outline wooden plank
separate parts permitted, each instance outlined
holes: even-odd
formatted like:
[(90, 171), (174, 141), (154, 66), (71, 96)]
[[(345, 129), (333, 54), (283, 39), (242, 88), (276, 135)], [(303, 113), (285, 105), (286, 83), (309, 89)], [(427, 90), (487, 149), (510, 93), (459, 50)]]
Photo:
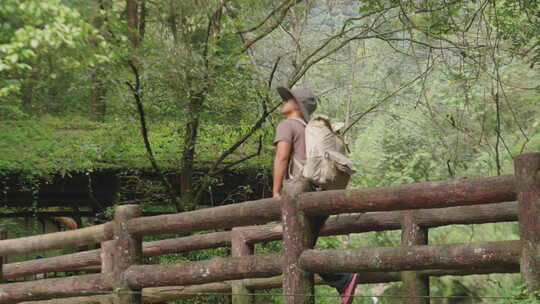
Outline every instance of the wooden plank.
[(515, 171), (517, 183), (519, 206), (519, 221), (520, 235), (523, 245), (521, 255), (521, 274), (527, 288), (531, 291), (536, 291), (540, 290), (540, 153), (528, 153), (519, 155), (515, 157)]

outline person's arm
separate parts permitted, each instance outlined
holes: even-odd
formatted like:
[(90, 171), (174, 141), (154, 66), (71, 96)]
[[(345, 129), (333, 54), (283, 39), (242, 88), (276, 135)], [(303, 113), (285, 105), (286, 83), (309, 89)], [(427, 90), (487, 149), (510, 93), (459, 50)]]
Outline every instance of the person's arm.
[(279, 197), (281, 193), (282, 184), (287, 172), (291, 149), (291, 144), (285, 141), (279, 141), (276, 146), (276, 150), (275, 155), (273, 169), (273, 187), (272, 189), (273, 193), (273, 197)]

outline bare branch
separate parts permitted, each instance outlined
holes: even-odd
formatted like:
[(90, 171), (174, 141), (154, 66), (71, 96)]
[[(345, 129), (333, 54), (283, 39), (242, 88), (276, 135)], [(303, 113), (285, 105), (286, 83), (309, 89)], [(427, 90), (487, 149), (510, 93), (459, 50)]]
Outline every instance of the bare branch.
[(195, 196), (194, 201), (199, 201), (201, 198), (204, 191), (210, 183), (210, 178), (215, 176), (227, 169), (229, 169), (239, 164), (260, 154), (262, 147), (262, 138), (259, 138), (259, 145), (256, 153), (253, 154), (227, 165), (225, 168), (218, 169), (225, 159), (227, 157), (233, 153), (257, 131), (262, 125), (268, 116), (272, 113), (278, 108), (280, 104), (277, 104), (269, 111), (264, 110), (263, 114), (247, 133), (238, 140), (229, 148), (223, 152), (220, 156), (214, 163), (201, 184), (198, 189)]
[(276, 61), (273, 66), (272, 71), (271, 71), (268, 83), (268, 88), (270, 89), (272, 86), (272, 84), (274, 77), (276, 71), (280, 61), (282, 57), (278, 57)]
[(239, 139), (229, 148), (222, 153), (215, 162), (211, 170), (209, 171), (211, 176), (223, 160), (227, 157), (233, 153), (257, 131), (261, 128), (267, 117), (277, 109), (281, 104), (277, 104), (269, 111), (264, 111), (258, 121), (252, 126), (250, 130)]
[(272, 17), (278, 12), (286, 7), (287, 4), (291, 2), (287, 0), (285, 0), (277, 7), (268, 14), (261, 22), (254, 26), (248, 29), (241, 30), (237, 31), (242, 34), (243, 34), (255, 31), (261, 27)]
[(211, 175), (216, 176), (225, 171), (233, 167), (250, 159), (254, 157), (259, 156), (262, 150), (262, 137), (259, 137), (258, 147), (256, 152), (231, 163), (224, 167), (218, 170)]
[(398, 93), (405, 88), (408, 87), (421, 78), (428, 74), (432, 69), (433, 65), (431, 65), (422, 73), (410, 81), (401, 86), (390, 94), (386, 96), (363, 113), (346, 127), (342, 133), (343, 134), (350, 130), (352, 126), (353, 126), (365, 116), (387, 101)]
[(289, 10), (299, 2), (300, 1), (294, 0), (289, 0), (287, 5), (282, 9), (281, 13), (276, 21), (267, 28), (260, 34), (259, 35), (247, 40), (239, 53), (243, 53), (247, 50), (254, 44), (261, 39), (265, 37), (271, 33), (276, 28), (282, 23), (286, 16)]
[(129, 59), (128, 63), (135, 77), (135, 87), (130, 82), (126, 82), (132, 93), (136, 102), (137, 107), (140, 121), (141, 128), (141, 132), (147, 153), (148, 158), (153, 168), (159, 176), (162, 182), (166, 187), (170, 193), (170, 196), (173, 204), (177, 210), (179, 212), (183, 211), (183, 207), (179, 203), (176, 198), (178, 194), (173, 186), (169, 182), (161, 169), (158, 165), (153, 152), (149, 139), (147, 126), (144, 109), (142, 102), (140, 91), (140, 76), (137, 68), (135, 64)]

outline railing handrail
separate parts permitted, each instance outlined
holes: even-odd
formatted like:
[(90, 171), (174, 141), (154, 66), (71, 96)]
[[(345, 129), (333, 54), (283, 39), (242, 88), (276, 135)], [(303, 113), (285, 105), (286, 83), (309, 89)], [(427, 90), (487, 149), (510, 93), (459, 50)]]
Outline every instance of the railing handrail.
[[(328, 215), (344, 213), (387, 211), (418, 209), (427, 209), (486, 204), (512, 201), (516, 199), (515, 186), (515, 178), (511, 175), (494, 177), (464, 179), (418, 183), (396, 186), (359, 189), (335, 190), (303, 193), (298, 199), (299, 208), (310, 215)], [(236, 227), (240, 223), (245, 226), (265, 223), (275, 220), (279, 220), (281, 215), (281, 200), (273, 198), (252, 201), (168, 215), (160, 215), (148, 217), (138, 217), (127, 222), (127, 229), (131, 234), (140, 236), (173, 233), (185, 233), (201, 231), (212, 229), (224, 229)]]
[[(517, 220), (517, 202), (505, 202), (486, 205), (453, 207), (421, 210), (416, 211), (416, 219), (418, 224), (427, 227), (436, 227), (457, 224), (470, 224), (491, 223)], [(82, 267), (101, 265), (100, 252), (99, 249), (34, 260), (5, 264), (3, 269), (5, 278), (10, 279), (22, 276), (48, 272), (77, 270)], [(321, 231), (322, 236), (400, 229), (400, 211), (390, 211), (351, 215), (343, 215), (331, 217)], [(143, 243), (143, 256), (155, 256), (172, 253), (186, 252), (197, 250), (217, 248), (231, 245), (230, 231), (225, 232), (218, 232), (147, 242)], [(282, 233), (281, 224), (267, 224), (267, 225), (239, 227), (247, 244), (252, 244), (282, 239)]]
[(31, 253), (57, 249), (72, 248), (79, 246), (96, 244), (106, 240), (112, 239), (112, 234), (108, 231), (111, 223), (107, 223), (73, 230), (58, 232), (12, 239), (2, 240), (0, 242), (0, 256), (6, 256)]
[[(316, 215), (345, 213), (437, 208), (494, 203), (515, 200), (514, 176), (507, 176), (418, 183), (405, 185), (362, 189), (336, 190), (302, 194), (299, 198), (299, 205), (305, 212)], [(215, 229), (235, 228), (240, 222), (244, 226), (258, 224), (264, 224), (274, 220), (279, 220), (281, 215), (281, 203), (279, 199), (268, 198), (259, 200), (180, 213), (135, 218), (127, 222), (127, 230), (134, 235), (152, 235), (170, 233), (185, 233)], [(67, 231), (0, 241), (0, 256), (6, 256), (95, 244), (112, 238), (111, 222), (105, 224)]]

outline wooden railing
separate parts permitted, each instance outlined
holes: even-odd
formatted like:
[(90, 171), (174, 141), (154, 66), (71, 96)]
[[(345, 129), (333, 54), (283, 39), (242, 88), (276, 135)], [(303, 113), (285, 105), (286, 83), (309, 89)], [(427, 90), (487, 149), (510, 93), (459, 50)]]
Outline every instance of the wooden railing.
[[(70, 303), (108, 302), (112, 296), (119, 303), (140, 303), (142, 295), (145, 302), (155, 302), (184, 297), (201, 292), (232, 292), (234, 303), (250, 303), (249, 291), (282, 286), (287, 303), (311, 303), (314, 298), (305, 295), (313, 294), (314, 272), (361, 272), (360, 283), (403, 281), (410, 303), (429, 303), (429, 276), (520, 272), (529, 289), (539, 289), (540, 210), (540, 152), (516, 156), (516, 176), (507, 176), (421, 183), (390, 187), (303, 193), (307, 182), (299, 180), (286, 186), (284, 195), (279, 199), (266, 199), (176, 214), (142, 217), (137, 205), (124, 205), (116, 208), (114, 221), (102, 225), (71, 231), (0, 241), (0, 255), (4, 256), (100, 243), (102, 249), (55, 257), (3, 265), (3, 278), (10, 279), (37, 273), (74, 270), (84, 267), (101, 265), (101, 273), (63, 278), (46, 279), (0, 285), (0, 303), (12, 303), (80, 296), (86, 297), (65, 299)], [(322, 235), (402, 229), (402, 247), (366, 248), (347, 250), (316, 250), (309, 248), (311, 235), (310, 216), (359, 212), (330, 219), (322, 230)], [(513, 221), (520, 221), (521, 240), (438, 245), (427, 245), (428, 228), (446, 225)], [(142, 265), (143, 257), (231, 245), (232, 257), (167, 265)], [(283, 239), (283, 254), (253, 255), (253, 243)], [(142, 236), (170, 233), (184, 233), (227, 228), (232, 230), (143, 243)], [(282, 224), (247, 226), (281, 220)], [(169, 286), (187, 286), (180, 290)], [(46, 302), (62, 303), (61, 299)], [(274, 278), (283, 273), (282, 278)]]

